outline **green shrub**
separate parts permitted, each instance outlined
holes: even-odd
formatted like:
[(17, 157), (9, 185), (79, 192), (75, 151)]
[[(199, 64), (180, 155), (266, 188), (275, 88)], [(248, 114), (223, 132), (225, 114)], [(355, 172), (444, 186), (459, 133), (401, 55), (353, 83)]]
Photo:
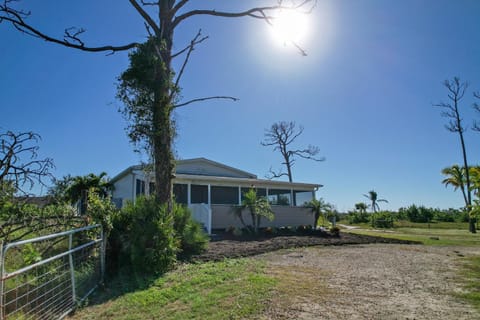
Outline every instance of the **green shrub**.
[(351, 211), (350, 213), (349, 211), (347, 218), (349, 223), (355, 224), (362, 223), (368, 223), (370, 220), (369, 214), (367, 212), (363, 211)]
[(372, 227), (377, 228), (392, 228), (394, 225), (394, 217), (393, 213), (386, 211), (382, 211), (376, 213), (371, 216), (371, 221)]
[(185, 206), (174, 203), (173, 205), (174, 227), (175, 231), (180, 243), (179, 253), (180, 253), (182, 257), (187, 257), (202, 252), (206, 247), (209, 240), (208, 235), (203, 230), (202, 226), (192, 218), (190, 210)]
[(121, 266), (129, 266), (137, 273), (148, 273), (161, 274), (172, 268), (178, 258), (182, 258), (199, 253), (204, 250), (208, 242), (208, 237), (200, 224), (193, 220), (190, 209), (174, 202), (171, 215), (167, 215), (167, 205), (158, 204), (153, 197), (138, 197), (135, 204), (129, 203), (118, 213), (114, 217), (112, 223), (113, 227), (109, 241), (110, 248), (109, 253), (110, 269), (117, 269)]
[(412, 205), (407, 208), (402, 208), (398, 211), (403, 215), (406, 215), (409, 221), (414, 222), (424, 223), (432, 221), (434, 214), (435, 209), (429, 208), (422, 206), (421, 206)]
[(117, 214), (118, 210), (112, 202), (110, 197), (102, 197), (95, 192), (88, 192), (87, 211), (87, 217), (92, 220), (90, 222), (101, 224), (103, 228), (103, 230), (107, 237), (113, 227), (112, 218)]
[(176, 262), (176, 255), (179, 250), (180, 245), (174, 227), (173, 215), (166, 215), (166, 206), (158, 204), (153, 197), (138, 197), (135, 203), (128, 203), (113, 220), (113, 227), (110, 239), (110, 259), (116, 259), (117, 263), (114, 268), (121, 266), (130, 266), (135, 272), (160, 274), (170, 270)]

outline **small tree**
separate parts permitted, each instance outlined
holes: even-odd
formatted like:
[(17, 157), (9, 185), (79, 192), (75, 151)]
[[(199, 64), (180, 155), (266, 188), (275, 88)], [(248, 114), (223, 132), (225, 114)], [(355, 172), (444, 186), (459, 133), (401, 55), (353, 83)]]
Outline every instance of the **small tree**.
[[(241, 222), (245, 227), (251, 227), (254, 233), (258, 233), (258, 230), (260, 226), (262, 217), (263, 217), (271, 221), (274, 219), (274, 214), (268, 201), (265, 197), (258, 196), (256, 191), (254, 188), (250, 188), (247, 192), (244, 193), (244, 198), (241, 205), (234, 208), (234, 212)], [(250, 226), (246, 224), (242, 214), (245, 209), (249, 210), (252, 223)]]
[(304, 207), (310, 209), (311, 213), (313, 213), (314, 217), (314, 219), (313, 228), (316, 229), (318, 224), (318, 220), (320, 216), (323, 216), (323, 224), (324, 226), (326, 220), (327, 220), (326, 216), (328, 212), (329, 212), (333, 209), (332, 205), (324, 201), (323, 198), (319, 198), (321, 199), (313, 199), (309, 202), (304, 205)]
[(9, 187), (13, 188), (15, 192), (21, 192), (26, 193), (25, 187), (32, 189), (35, 183), (45, 186), (45, 178), (52, 178), (50, 171), (54, 167), (53, 160), (49, 158), (42, 159), (38, 159), (38, 143), (41, 139), (39, 134), (32, 132), (21, 132), (15, 133), (11, 131), (0, 133), (0, 188)]
[(286, 171), (280, 170), (276, 172), (270, 168), (268, 178), (278, 178), (284, 176), (288, 177), (289, 182), (293, 182), (292, 168), (296, 160), (296, 157), (298, 157), (315, 161), (324, 161), (325, 157), (316, 157), (320, 151), (317, 146), (310, 145), (306, 148), (302, 149), (291, 149), (291, 145), (303, 132), (304, 128), (300, 125), (297, 130), (295, 122), (288, 122), (282, 121), (273, 124), (270, 128), (265, 131), (265, 138), (261, 143), (262, 146), (274, 146), (273, 151), (279, 151), (283, 158), (282, 166), (284, 164)]

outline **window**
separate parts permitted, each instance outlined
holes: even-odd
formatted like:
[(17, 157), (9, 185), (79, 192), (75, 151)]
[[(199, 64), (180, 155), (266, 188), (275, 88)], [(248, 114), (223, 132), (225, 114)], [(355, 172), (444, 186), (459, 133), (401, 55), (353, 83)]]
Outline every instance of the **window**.
[(208, 186), (206, 185), (191, 185), (191, 203), (208, 203)]
[(136, 196), (143, 195), (145, 194), (145, 181), (138, 179), (136, 179)]
[(268, 194), (268, 199), (271, 205), (290, 205), (291, 203), (291, 194), (290, 190), (276, 189), (269, 189)]
[(312, 191), (294, 190), (294, 205), (298, 206), (302, 206), (306, 203), (311, 201), (313, 198), (313, 193)]
[(173, 187), (173, 192), (175, 199), (176, 202), (179, 203), (183, 204), (187, 204), (188, 200), (188, 185), (186, 184), (174, 184)]
[[(266, 189), (264, 188), (253, 188), (255, 189), (257, 193), (257, 197), (266, 197)], [(243, 188), (242, 186), (241, 191), (241, 199), (243, 202), (244, 198), (244, 194), (250, 190), (252, 188)]]
[(238, 204), (239, 199), (238, 188), (239, 187), (230, 187), (216, 186), (212, 186), (211, 189), (211, 203), (214, 204)]

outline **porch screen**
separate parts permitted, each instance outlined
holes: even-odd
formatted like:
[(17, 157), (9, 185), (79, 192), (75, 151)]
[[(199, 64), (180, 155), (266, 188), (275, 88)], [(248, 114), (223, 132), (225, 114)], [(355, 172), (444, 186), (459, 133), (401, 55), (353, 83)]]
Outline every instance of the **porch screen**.
[(239, 200), (239, 193), (238, 195), (239, 190), (238, 187), (211, 186), (211, 200), (212, 204), (238, 204)]
[[(255, 188), (255, 189), (257, 193), (257, 197), (266, 197), (266, 189), (264, 188)], [(244, 194), (250, 190), (250, 188), (243, 188), (242, 186), (241, 191), (241, 199), (243, 202), (244, 198)]]
[(191, 203), (203, 203), (208, 204), (208, 186), (206, 185), (193, 185), (192, 183), (191, 188)]
[(185, 204), (187, 204), (188, 200), (188, 185), (186, 184), (174, 184), (173, 187), (173, 193), (175, 197), (175, 201), (178, 203)]
[(271, 205), (291, 205), (291, 194), (290, 190), (282, 189), (269, 189), (268, 192), (268, 199)]
[(310, 202), (313, 198), (313, 193), (312, 191), (308, 191), (294, 190), (294, 205), (297, 206), (302, 206), (306, 203)]

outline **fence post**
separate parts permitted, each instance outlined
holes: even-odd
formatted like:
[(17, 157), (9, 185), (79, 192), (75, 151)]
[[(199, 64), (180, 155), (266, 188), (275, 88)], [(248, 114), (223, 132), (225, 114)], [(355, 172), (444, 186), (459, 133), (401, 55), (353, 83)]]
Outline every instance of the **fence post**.
[[(76, 301), (76, 289), (75, 278), (74, 265), (72, 253), (70, 253), (69, 256), (69, 261), (71, 278), (72, 292), (72, 297), (74, 305), (75, 305)], [(73, 233), (69, 234), (69, 251), (72, 250), (73, 238)]]
[(104, 282), (105, 264), (106, 244), (105, 234), (103, 228), (103, 226), (101, 226), (101, 237), (102, 239), (100, 247), (100, 254), (101, 272), (100, 279), (102, 286)]

